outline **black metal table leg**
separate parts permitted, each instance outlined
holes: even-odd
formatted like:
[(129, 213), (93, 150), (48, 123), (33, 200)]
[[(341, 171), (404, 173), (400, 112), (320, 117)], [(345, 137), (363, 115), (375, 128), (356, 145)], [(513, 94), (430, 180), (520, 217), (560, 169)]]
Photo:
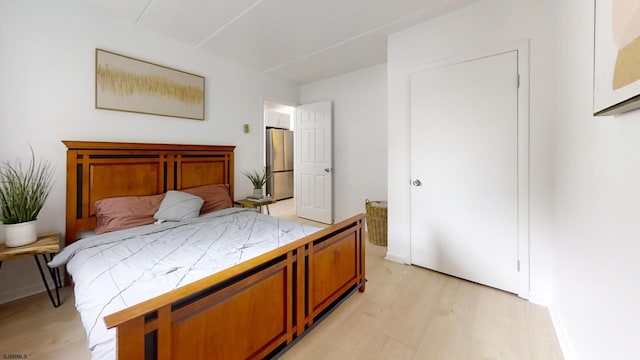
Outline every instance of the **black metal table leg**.
[(34, 255), (34, 258), (39, 270), (40, 274), (49, 297), (53, 306), (58, 308), (61, 304), (59, 293), (59, 290), (62, 284), (60, 273), (58, 268), (50, 268), (45, 264), (53, 258), (53, 254), (50, 254), (50, 258), (48, 260), (46, 254), (41, 254), (44, 262), (44, 266), (48, 269), (50, 276), (54, 283), (55, 287), (56, 298), (55, 301), (52, 292), (48, 284), (43, 270), (37, 255)]

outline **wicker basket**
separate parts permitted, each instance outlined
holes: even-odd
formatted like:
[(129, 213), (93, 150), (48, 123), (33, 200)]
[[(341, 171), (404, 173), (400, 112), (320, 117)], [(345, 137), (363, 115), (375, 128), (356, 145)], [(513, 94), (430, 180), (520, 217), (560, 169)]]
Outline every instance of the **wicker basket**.
[(375, 245), (383, 246), (387, 245), (387, 201), (370, 201), (367, 199), (365, 203), (366, 209), (366, 219), (368, 234), (368, 238), (371, 243)]

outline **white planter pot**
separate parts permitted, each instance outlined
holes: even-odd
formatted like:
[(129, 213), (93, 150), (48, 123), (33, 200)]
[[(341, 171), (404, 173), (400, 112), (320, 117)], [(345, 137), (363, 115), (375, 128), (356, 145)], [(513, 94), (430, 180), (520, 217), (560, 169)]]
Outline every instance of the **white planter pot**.
[(262, 188), (258, 189), (259, 188), (254, 188), (253, 191), (253, 196), (257, 198), (259, 198), (263, 196), (263, 190)]
[(6, 237), (6, 247), (16, 247), (26, 245), (35, 242), (37, 239), (36, 224), (36, 220), (33, 221), (15, 224), (4, 224), (5, 231)]

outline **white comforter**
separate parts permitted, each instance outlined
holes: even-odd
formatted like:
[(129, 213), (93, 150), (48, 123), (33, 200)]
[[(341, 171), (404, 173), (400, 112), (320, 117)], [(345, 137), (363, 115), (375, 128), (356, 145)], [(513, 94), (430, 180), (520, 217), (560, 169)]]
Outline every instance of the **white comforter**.
[(105, 316), (252, 258), (314, 232), (316, 228), (268, 216), (244, 209), (229, 208), (197, 218), (177, 223), (154, 224), (95, 236), (80, 240), (67, 247), (50, 262), (49, 266), (54, 267), (65, 264), (75, 283), (75, 299), (88, 339), (93, 359), (115, 359), (115, 329), (107, 330), (103, 320)]

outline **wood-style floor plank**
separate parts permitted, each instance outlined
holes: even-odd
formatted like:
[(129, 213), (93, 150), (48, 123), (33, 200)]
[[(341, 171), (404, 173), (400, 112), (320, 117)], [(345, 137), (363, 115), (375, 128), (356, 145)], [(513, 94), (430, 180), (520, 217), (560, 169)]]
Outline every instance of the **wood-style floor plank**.
[(74, 306), (74, 300), (71, 287), (61, 289), (61, 294), (62, 305), (58, 308), (54, 308), (45, 292), (8, 303), (0, 305), (0, 356), (8, 359), (12, 355), (25, 355), (29, 360), (36, 359), (49, 359), (53, 360), (74, 359), (90, 359), (85, 333), (81, 323), (79, 315)]
[(393, 263), (383, 259), (386, 248), (367, 244), (367, 287), (365, 293), (355, 294), (329, 317), (281, 358), (285, 360), (296, 359), (314, 360), (327, 359), (563, 359), (559, 344), (546, 308), (528, 302), (512, 294), (421, 268)]

